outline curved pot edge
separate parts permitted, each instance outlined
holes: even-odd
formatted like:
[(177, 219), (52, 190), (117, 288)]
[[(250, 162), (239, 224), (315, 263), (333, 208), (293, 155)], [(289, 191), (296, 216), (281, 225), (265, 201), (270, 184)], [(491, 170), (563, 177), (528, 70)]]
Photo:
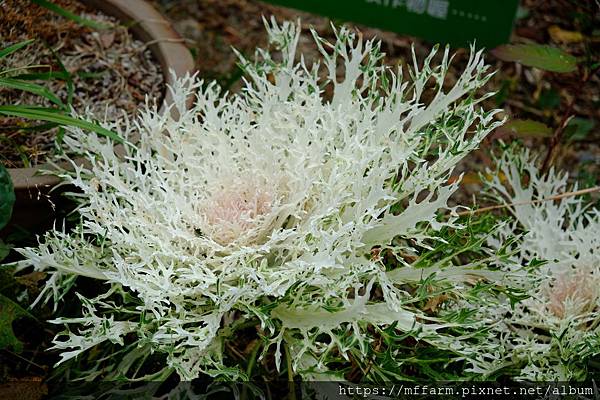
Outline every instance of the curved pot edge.
[[(174, 82), (174, 78), (170, 71), (174, 72), (177, 77), (183, 76), (187, 73), (193, 73), (195, 69), (195, 64), (192, 56), (179, 35), (171, 26), (170, 22), (151, 5), (143, 0), (81, 0), (82, 2), (122, 21), (134, 21), (130, 29), (135, 37), (147, 43), (155, 58), (160, 62), (164, 79), (165, 85), (170, 85)], [(57, 185), (60, 181), (58, 177), (51, 175), (42, 175), (41, 171), (54, 169), (51, 164), (43, 164), (39, 166), (28, 168), (7, 168), (11, 177), (15, 191), (29, 191), (33, 189), (39, 193), (39, 189), (46, 189)], [(161, 109), (165, 110), (165, 104), (169, 104), (173, 101), (169, 90), (165, 90), (165, 98)]]

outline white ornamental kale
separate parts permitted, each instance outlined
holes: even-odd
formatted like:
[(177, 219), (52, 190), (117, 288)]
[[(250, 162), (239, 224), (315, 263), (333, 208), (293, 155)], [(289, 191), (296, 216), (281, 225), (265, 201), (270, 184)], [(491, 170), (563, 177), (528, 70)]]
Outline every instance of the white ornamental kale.
[[(278, 367), (283, 345), (293, 354), (295, 371), (324, 371), (321, 357), (336, 348), (341, 354), (356, 341), (365, 352), (367, 325), (390, 326), (407, 332), (417, 328), (426, 340), (459, 350), (444, 334), (435, 331), (445, 325), (420, 313), (406, 298), (402, 284), (419, 281), (423, 275), (406, 264), (388, 272), (377, 252), (389, 249), (394, 254), (425, 244), (437, 229), (456, 226), (456, 211), (446, 203), (459, 184), (448, 182), (453, 167), (499, 124), (495, 111), (484, 111), (478, 104), (490, 94), (478, 97), (475, 93), (491, 76), (480, 52), (472, 51), (461, 77), (450, 87), (444, 82), (450, 61), (448, 49), (443, 52), (440, 65), (432, 66), (435, 50), (420, 67), (415, 59), (409, 80), (381, 64), (380, 43), (365, 40), (344, 28), (336, 30), (337, 42), (329, 43), (312, 32), (323, 60), (311, 66), (295, 55), (300, 33), (298, 24), (272, 22), (268, 27), (271, 43), (281, 52), (277, 57), (258, 49), (255, 62), (240, 58), (248, 78), (241, 94), (222, 94), (217, 84), (184, 78), (172, 90), (175, 101), (170, 113), (161, 114), (151, 105), (142, 110), (137, 121), (112, 127), (128, 140), (121, 155), (111, 142), (73, 127), (65, 142), (72, 152), (85, 157), (89, 163), (62, 174), (65, 182), (79, 188), (81, 224), (73, 233), (51, 230), (37, 248), (20, 249), (26, 260), (22, 264), (50, 274), (42, 298), (60, 300), (76, 276), (92, 277), (105, 292), (92, 300), (81, 296), (83, 316), (54, 320), (71, 328), (55, 339), (55, 348), (63, 350), (61, 363), (106, 340), (124, 346), (129, 354), (114, 371), (124, 374), (134, 358), (157, 352), (165, 355), (168, 369), (175, 370), (182, 379), (193, 379), (201, 373), (233, 373), (223, 365), (223, 346), (245, 322), (256, 319), (275, 350)], [(463, 270), (451, 275), (454, 281), (470, 281), (478, 272)], [(195, 104), (188, 110), (186, 100), (193, 95)]]
[(586, 363), (591, 357), (600, 353), (600, 209), (590, 208), (582, 197), (570, 196), (548, 201), (552, 197), (570, 192), (577, 192), (577, 184), (569, 188), (567, 173), (557, 173), (552, 169), (543, 176), (535, 165), (536, 160), (526, 150), (516, 154), (509, 150), (500, 157), (498, 170), (488, 175), (493, 178), (488, 182), (491, 190), (500, 202), (510, 204), (511, 219), (501, 229), (497, 238), (490, 242), (494, 248), (506, 243), (508, 238), (519, 235), (521, 239), (512, 245), (513, 260), (505, 266), (517, 270), (526, 265), (539, 264), (528, 272), (528, 298), (513, 307), (506, 306), (500, 309), (492, 308), (486, 311), (503, 316), (499, 334), (505, 337), (505, 345), (512, 363), (522, 366), (521, 379), (552, 381), (564, 381), (586, 378)]

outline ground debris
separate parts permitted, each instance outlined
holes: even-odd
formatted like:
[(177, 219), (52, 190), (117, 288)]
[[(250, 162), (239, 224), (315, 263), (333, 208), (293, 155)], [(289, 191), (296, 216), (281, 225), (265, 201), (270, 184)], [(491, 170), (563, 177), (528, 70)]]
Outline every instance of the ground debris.
[[(147, 95), (161, 100), (164, 89), (163, 75), (160, 66), (144, 43), (134, 39), (126, 27), (119, 25), (117, 20), (91, 9), (74, 0), (59, 0), (56, 4), (74, 13), (109, 26), (106, 30), (96, 31), (79, 25), (26, 0), (9, 0), (0, 3), (0, 49), (34, 37), (35, 42), (0, 61), (0, 70), (15, 69), (8, 76), (46, 72), (63, 72), (63, 66), (71, 77), (73, 85), (72, 107), (77, 111), (101, 120), (115, 120), (126, 115), (133, 116)], [(54, 139), (57, 129), (41, 131), (28, 129), (41, 123), (0, 117), (0, 162), (12, 168), (42, 163), (56, 150)], [(0, 104), (23, 104), (50, 107), (52, 103), (38, 96), (20, 91), (0, 88)], [(68, 103), (69, 93), (67, 78), (56, 77), (30, 81), (48, 87), (64, 102)]]

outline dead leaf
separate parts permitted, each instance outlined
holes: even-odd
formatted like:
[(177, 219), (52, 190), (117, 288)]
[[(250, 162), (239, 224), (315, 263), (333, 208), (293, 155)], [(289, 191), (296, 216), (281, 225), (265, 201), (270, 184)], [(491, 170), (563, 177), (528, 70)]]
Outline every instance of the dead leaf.
[(100, 35), (100, 41), (103, 48), (106, 49), (110, 47), (113, 43), (115, 38), (115, 32), (113, 31), (109, 31), (107, 32), (102, 32)]
[(377, 247), (372, 249), (371, 250), (371, 260), (377, 262), (381, 261), (380, 252), (381, 254), (381, 248)]
[(259, 341), (258, 339), (254, 339), (247, 344), (242, 352), (244, 354), (247, 356), (249, 356), (256, 346), (258, 345)]
[[(480, 174), (477, 172), (469, 172), (464, 174), (461, 181), (460, 180), (461, 185), (470, 184), (481, 184), (482, 182)], [(495, 175), (488, 173), (483, 174), (484, 179), (491, 181), (494, 176), (498, 176), (501, 182), (506, 182), (506, 177), (503, 173), (499, 172), (499, 173)], [(456, 175), (450, 177), (447, 182), (447, 184), (452, 184), (457, 182), (460, 178), (460, 176)]]
[(230, 26), (226, 26), (224, 29), (224, 30), (232, 39), (236, 41), (239, 40), (239, 39), (241, 35), (236, 29)]
[(18, 283), (27, 287), (28, 288), (37, 288), (39, 281), (44, 279), (46, 277), (46, 273), (38, 271), (35, 271), (28, 274), (16, 277), (15, 279)]
[(553, 25), (548, 28), (548, 32), (551, 37), (553, 41), (560, 43), (576, 43), (580, 42), (584, 40), (584, 36), (581, 32), (565, 30), (556, 25)]
[(7, 400), (27, 399), (36, 400), (44, 398), (48, 393), (48, 386), (43, 382), (41, 377), (27, 377), (29, 378), (13, 379), (9, 378), (8, 382), (0, 383), (0, 398)]
[(136, 90), (131, 90), (131, 94), (135, 100), (142, 101), (146, 98), (145, 97), (143, 94)]
[(437, 312), (436, 311), (437, 309), (439, 305), (440, 305), (445, 301), (449, 299), (449, 296), (445, 294), (441, 294), (431, 298), (428, 300), (423, 309), (425, 311)]

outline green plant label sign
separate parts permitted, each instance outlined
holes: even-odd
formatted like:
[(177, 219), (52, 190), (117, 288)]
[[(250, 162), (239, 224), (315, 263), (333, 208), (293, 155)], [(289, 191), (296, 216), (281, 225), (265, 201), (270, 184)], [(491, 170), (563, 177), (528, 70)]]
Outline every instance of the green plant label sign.
[(479, 47), (484, 46), (490, 48), (508, 42), (517, 10), (518, 0), (345, 0), (341, 1), (329, 0), (264, 0), (272, 3), (307, 11), (337, 19), (352, 21), (374, 27), (419, 37), (438, 43), (464, 46), (475, 41)]

